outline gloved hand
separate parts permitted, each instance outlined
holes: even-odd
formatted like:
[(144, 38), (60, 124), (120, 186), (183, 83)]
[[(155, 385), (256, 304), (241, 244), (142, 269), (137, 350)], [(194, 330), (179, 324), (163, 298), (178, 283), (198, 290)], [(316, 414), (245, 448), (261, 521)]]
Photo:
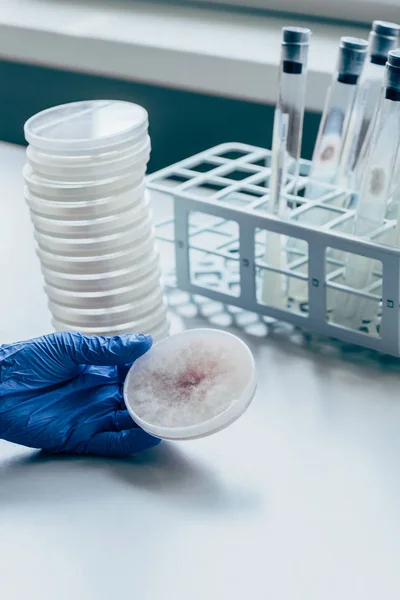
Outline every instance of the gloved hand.
[(31, 340), (0, 347), (0, 438), (23, 445), (56, 453), (94, 454), (113, 457), (126, 456), (156, 445), (160, 441), (146, 433), (133, 422), (125, 406), (123, 398), (123, 382), (131, 364), (151, 347), (151, 337), (140, 335), (124, 335), (110, 338), (100, 337), (87, 337), (77, 333), (55, 333)]

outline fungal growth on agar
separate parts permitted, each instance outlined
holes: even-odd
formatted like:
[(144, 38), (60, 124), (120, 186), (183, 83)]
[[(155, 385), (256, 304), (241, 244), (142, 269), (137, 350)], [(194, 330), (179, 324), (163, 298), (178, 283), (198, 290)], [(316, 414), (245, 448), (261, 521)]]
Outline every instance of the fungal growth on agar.
[(134, 408), (137, 415), (146, 422), (165, 427), (186, 427), (206, 421), (228, 409), (236, 395), (244, 389), (248, 381), (248, 369), (246, 365), (242, 365), (236, 350), (217, 343), (211, 345), (203, 341), (180, 348), (168, 355), (149, 357), (135, 377)]

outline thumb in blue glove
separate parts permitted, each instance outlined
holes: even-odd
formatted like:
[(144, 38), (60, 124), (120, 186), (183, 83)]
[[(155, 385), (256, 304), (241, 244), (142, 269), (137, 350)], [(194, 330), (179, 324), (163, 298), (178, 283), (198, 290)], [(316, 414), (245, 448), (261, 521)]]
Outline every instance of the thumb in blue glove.
[(151, 337), (142, 335), (125, 335), (108, 338), (97, 336), (87, 337), (77, 333), (55, 333), (31, 340), (0, 347), (0, 438), (16, 443), (56, 453), (94, 454), (112, 457), (127, 456), (156, 445), (161, 441), (146, 433), (135, 424), (129, 415), (123, 400), (123, 383), (130, 365), (150, 348), (152, 343)]

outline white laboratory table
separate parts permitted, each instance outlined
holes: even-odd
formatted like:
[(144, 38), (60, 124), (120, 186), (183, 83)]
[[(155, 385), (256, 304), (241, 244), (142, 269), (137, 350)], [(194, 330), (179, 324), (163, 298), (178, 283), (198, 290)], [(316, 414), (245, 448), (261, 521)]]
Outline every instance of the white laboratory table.
[[(258, 338), (233, 328), (248, 342), (257, 360), (260, 390), (248, 412), (229, 429), (207, 439), (183, 443), (165, 443), (139, 457), (124, 461), (89, 458), (45, 458), (38, 452), (0, 441), (0, 597), (5, 600), (112, 600), (125, 597), (140, 600), (337, 600), (387, 600), (400, 598), (400, 363), (357, 350), (345, 352), (278, 327), (268, 337)], [(0, 287), (0, 337), (3, 342), (31, 337), (51, 330), (27, 209), (24, 203), (21, 173), (23, 150), (11, 146), (0, 145), (1, 200), (0, 239), (1, 282)], [(207, 319), (178, 308), (173, 316), (175, 328), (209, 325)]]

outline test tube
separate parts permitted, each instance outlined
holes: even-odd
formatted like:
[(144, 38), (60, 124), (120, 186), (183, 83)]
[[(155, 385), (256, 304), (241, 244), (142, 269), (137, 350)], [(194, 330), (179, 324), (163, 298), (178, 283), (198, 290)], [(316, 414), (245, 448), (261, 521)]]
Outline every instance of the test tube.
[(394, 167), (394, 174), (392, 184), (392, 193), (389, 194), (389, 201), (386, 215), (386, 219), (391, 220), (396, 220), (396, 227), (394, 235), (394, 240), (392, 243), (391, 238), (392, 234), (389, 234), (389, 240), (386, 242), (395, 246), (400, 247), (400, 142), (399, 144)]
[(287, 181), (288, 173), (291, 177), (294, 185), (293, 193), (296, 194), (299, 169), (305, 101), (308, 55), (309, 41), (311, 33), (310, 29), (295, 27), (285, 27), (282, 31), (282, 38), (281, 57), (278, 86), (278, 95), (274, 118), (272, 148), (269, 210), (273, 214), (284, 214), (286, 207), (282, 196), (283, 188)]
[(398, 152), (395, 169), (395, 178), (393, 188), (393, 193), (392, 200), (395, 205), (395, 211), (393, 211), (393, 215), (396, 219), (396, 225), (393, 237), (394, 238), (393, 245), (400, 248), (400, 184), (400, 168), (399, 170), (400, 162), (400, 146), (399, 144)]
[[(388, 203), (392, 189), (396, 160), (399, 151), (400, 137), (400, 50), (389, 51), (381, 97), (371, 135), (371, 147), (362, 181), (360, 195), (354, 225), (354, 234), (363, 238), (370, 238), (383, 223), (386, 215)], [(349, 328), (358, 329), (363, 323), (373, 318), (377, 307), (371, 311), (372, 302), (367, 299), (351, 294), (340, 294), (341, 298), (335, 302), (334, 321)], [(367, 291), (368, 287), (373, 281), (374, 260), (357, 254), (349, 254), (346, 261), (344, 277), (344, 284), (357, 290)]]
[(311, 199), (316, 199), (322, 194), (326, 184), (332, 185), (336, 183), (346, 130), (352, 110), (356, 92), (358, 80), (366, 58), (368, 45), (365, 40), (351, 37), (341, 37), (336, 69), (327, 94), (314, 150), (309, 178), (304, 197)]
[[(372, 29), (369, 36), (368, 56), (361, 74), (355, 99), (345, 136), (340, 164), (338, 185), (351, 190), (357, 194), (360, 192), (361, 174), (365, 168), (366, 152), (369, 143), (364, 144), (371, 134), (372, 124), (378, 103), (385, 71), (385, 66), (389, 52), (398, 46), (400, 26), (396, 24), (377, 20), (372, 23)], [(354, 199), (356, 197), (346, 196)]]
[[(283, 27), (282, 34), (281, 58), (279, 73), (277, 102), (274, 117), (271, 165), (271, 175), (269, 185), (269, 192), (268, 211), (273, 214), (282, 216), (286, 213), (287, 207), (283, 193), (290, 174), (293, 194), (297, 195), (305, 100), (309, 42), (311, 34), (310, 29), (295, 27)], [(265, 271), (263, 277), (263, 300), (266, 304), (280, 308), (284, 306), (286, 295), (284, 289), (286, 278), (279, 275), (275, 272)], [(271, 266), (278, 269), (282, 269), (282, 251), (281, 236), (267, 232), (266, 237), (266, 246), (265, 261)]]
[[(338, 171), (345, 131), (355, 96), (358, 78), (365, 59), (368, 45), (365, 40), (349, 37), (341, 37), (336, 66), (327, 94), (313, 155), (309, 179), (305, 192), (305, 198), (315, 200), (323, 195), (327, 184), (331, 185), (335, 183)], [(300, 307), (307, 304), (308, 292), (308, 282), (293, 277), (289, 280), (288, 293), (289, 301)], [(287, 247), (290, 257), (299, 259), (294, 269), (298, 274), (307, 272), (306, 244), (302, 240), (293, 238), (288, 241)], [(326, 211), (320, 206), (312, 206), (298, 216), (298, 221), (318, 226), (324, 225), (330, 213)], [(302, 253), (305, 259), (301, 260)]]

